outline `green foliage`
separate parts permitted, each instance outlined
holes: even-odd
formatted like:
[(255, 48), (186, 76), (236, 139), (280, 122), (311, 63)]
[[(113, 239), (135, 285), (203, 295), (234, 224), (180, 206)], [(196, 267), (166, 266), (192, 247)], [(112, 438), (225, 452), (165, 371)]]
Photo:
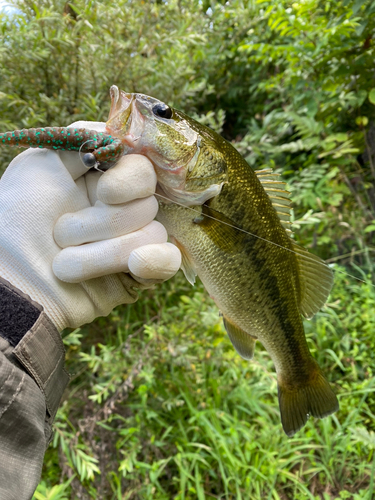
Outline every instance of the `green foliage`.
[[(363, 235), (365, 227), (373, 217), (375, 207), (374, 190), (375, 172), (373, 158), (373, 146), (365, 129), (373, 122), (375, 109), (372, 103), (373, 44), (374, 16), (375, 3), (371, 2), (321, 2), (313, 0), (301, 2), (262, 2), (263, 22), (268, 24), (260, 40), (257, 34), (260, 30), (254, 28), (250, 41), (245, 39), (237, 49), (247, 54), (247, 60), (255, 65), (267, 66), (267, 77), (259, 82), (256, 93), (265, 92), (267, 96), (259, 113), (252, 122), (240, 146), (249, 161), (254, 167), (272, 163), (287, 175), (291, 187), (297, 218), (310, 208), (322, 222), (313, 228), (306, 226), (300, 235), (306, 243), (312, 243), (311, 236), (334, 251), (345, 253), (358, 244), (358, 233), (362, 235), (360, 247), (369, 246), (372, 236)], [(337, 227), (338, 214), (341, 219), (342, 227)], [(366, 149), (366, 157), (358, 155)], [(366, 260), (358, 259), (362, 266)], [(328, 257), (327, 249), (322, 255)]]
[(69, 498), (65, 495), (71, 483), (75, 476), (72, 476), (69, 480), (59, 485), (56, 485), (51, 488), (47, 487), (45, 482), (43, 481), (39, 484), (34, 496), (34, 500), (69, 500)]
[[(253, 168), (273, 167), (283, 174), (293, 195), (295, 238), (331, 263), (346, 265), (337, 269), (335, 285), (328, 306), (306, 328), (310, 347), (340, 396), (341, 412), (322, 421), (313, 420), (291, 440), (281, 432), (273, 368), (267, 353), (257, 344), (256, 361), (247, 364), (235, 354), (223, 330), (216, 308), (200, 287), (193, 290), (180, 277), (144, 295), (136, 305), (116, 309), (110, 316), (64, 336), (72, 382), (56, 420), (54, 441), (47, 453), (42, 480), (33, 499), (225, 499), (371, 499), (374, 495), (374, 391), (375, 349), (374, 290), (370, 277), (374, 275), (375, 193), (375, 107), (374, 60), (375, 1), (371, 0), (279, 0), (189, 0), (116, 1), (14, 0), (17, 10), (7, 14), (0, 12), (0, 130), (47, 125), (63, 126), (77, 120), (105, 120), (109, 110), (108, 89), (113, 83), (128, 91), (154, 95), (191, 115), (231, 139)], [(16, 152), (1, 149), (1, 160), (3, 169)], [(341, 273), (346, 271), (365, 280), (363, 284)]]

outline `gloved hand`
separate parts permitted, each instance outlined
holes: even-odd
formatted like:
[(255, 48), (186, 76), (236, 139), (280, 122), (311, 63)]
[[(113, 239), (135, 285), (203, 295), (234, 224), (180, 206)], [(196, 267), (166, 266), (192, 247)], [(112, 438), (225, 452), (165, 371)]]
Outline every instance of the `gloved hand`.
[[(103, 174), (86, 169), (78, 153), (30, 149), (16, 157), (0, 180), (0, 275), (42, 305), (57, 328), (76, 327), (91, 321), (96, 317), (106, 315), (118, 304), (135, 302), (137, 295), (133, 287), (138, 284), (127, 272), (144, 285), (145, 280), (163, 281), (173, 276), (180, 267), (181, 259), (179, 250), (168, 242), (165, 228), (154, 220), (158, 207), (155, 197), (156, 176), (152, 165), (146, 157), (135, 155), (124, 156), (114, 168)], [(79, 122), (71, 125), (104, 131), (104, 123)]]

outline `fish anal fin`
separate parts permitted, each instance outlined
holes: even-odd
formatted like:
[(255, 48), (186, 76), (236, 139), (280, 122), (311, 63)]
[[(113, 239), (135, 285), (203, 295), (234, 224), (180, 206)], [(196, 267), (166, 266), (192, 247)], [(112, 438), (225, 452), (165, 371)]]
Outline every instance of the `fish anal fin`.
[(238, 354), (244, 359), (249, 360), (253, 358), (255, 346), (256, 338), (247, 333), (238, 327), (232, 322), (227, 318), (223, 315), (223, 320), (224, 326), (233, 345)]
[(333, 285), (333, 274), (331, 269), (327, 266), (323, 260), (296, 244), (292, 241), (293, 250), (296, 254), (300, 289), (300, 299), (299, 308), (302, 315), (308, 319), (310, 319), (322, 308), (326, 301)]
[(319, 367), (316, 364), (316, 370), (304, 385), (295, 386), (283, 383), (280, 377), (278, 377), (278, 395), (282, 426), (285, 433), (290, 437), (305, 425), (309, 416), (313, 416), (317, 418), (323, 418), (337, 411), (339, 408), (338, 400), (330, 385), (321, 372)]
[(181, 268), (186, 278), (192, 286), (194, 286), (197, 274), (189, 256), (185, 249), (174, 237), (170, 237), (171, 242), (178, 247), (181, 253)]

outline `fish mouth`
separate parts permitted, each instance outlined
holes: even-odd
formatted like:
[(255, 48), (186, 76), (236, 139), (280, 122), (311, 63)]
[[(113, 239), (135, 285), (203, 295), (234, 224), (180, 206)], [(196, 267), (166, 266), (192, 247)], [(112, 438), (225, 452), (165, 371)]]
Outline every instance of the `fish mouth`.
[(137, 153), (139, 139), (141, 138), (144, 128), (144, 118), (141, 112), (139, 112), (137, 105), (137, 94), (129, 93), (122, 91), (115, 85), (110, 87), (111, 106), (108, 120), (106, 123), (106, 128), (109, 133), (119, 138)]

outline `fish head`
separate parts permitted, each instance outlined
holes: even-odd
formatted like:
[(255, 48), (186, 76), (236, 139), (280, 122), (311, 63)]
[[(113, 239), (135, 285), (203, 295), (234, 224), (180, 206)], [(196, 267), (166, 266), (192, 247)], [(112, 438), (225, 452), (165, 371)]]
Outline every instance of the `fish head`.
[(116, 86), (112, 86), (110, 91), (112, 103), (109, 118), (106, 124), (107, 131), (122, 140), (128, 147), (128, 152), (146, 155), (152, 162), (156, 171), (159, 186), (168, 198), (186, 205), (200, 205), (220, 192), (226, 177), (226, 166), (224, 157), (215, 146), (215, 139), (222, 138), (206, 127), (199, 124), (181, 112), (170, 107), (158, 99), (140, 93), (127, 93), (121, 90)]

